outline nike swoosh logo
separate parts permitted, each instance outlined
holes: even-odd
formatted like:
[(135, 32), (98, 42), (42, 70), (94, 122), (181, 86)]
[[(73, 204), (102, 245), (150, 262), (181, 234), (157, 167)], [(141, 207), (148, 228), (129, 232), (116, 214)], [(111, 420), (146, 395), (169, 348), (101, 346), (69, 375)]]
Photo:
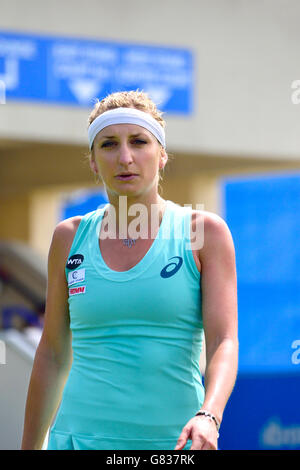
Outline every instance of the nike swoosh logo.
[(175, 259), (179, 260), (176, 262), (172, 262), (168, 264), (164, 267), (160, 273), (160, 276), (163, 278), (168, 278), (176, 274), (181, 267), (183, 263), (183, 259), (182, 258), (178, 256), (175, 256), (169, 259), (173, 260), (171, 259)]

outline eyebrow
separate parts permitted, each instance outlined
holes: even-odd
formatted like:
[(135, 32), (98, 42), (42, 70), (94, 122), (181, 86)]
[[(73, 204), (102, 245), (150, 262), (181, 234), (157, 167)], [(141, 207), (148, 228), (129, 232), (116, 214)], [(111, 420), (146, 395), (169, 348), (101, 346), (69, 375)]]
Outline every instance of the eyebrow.
[[(135, 134), (130, 134), (129, 138), (130, 137), (136, 137), (141, 136), (145, 136), (147, 135), (142, 132), (140, 132)], [(108, 136), (104, 135), (106, 136), (101, 136), (101, 139), (106, 139), (104, 138), (109, 139), (115, 138), (117, 137), (116, 135)]]

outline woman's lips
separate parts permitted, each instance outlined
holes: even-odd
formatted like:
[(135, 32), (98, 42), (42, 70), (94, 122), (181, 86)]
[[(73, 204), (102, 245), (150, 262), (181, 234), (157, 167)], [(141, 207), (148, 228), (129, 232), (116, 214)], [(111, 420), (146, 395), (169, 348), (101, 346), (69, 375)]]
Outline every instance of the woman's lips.
[(126, 181), (131, 180), (138, 176), (139, 175), (133, 174), (129, 174), (131, 175), (117, 175), (116, 178), (122, 181)]

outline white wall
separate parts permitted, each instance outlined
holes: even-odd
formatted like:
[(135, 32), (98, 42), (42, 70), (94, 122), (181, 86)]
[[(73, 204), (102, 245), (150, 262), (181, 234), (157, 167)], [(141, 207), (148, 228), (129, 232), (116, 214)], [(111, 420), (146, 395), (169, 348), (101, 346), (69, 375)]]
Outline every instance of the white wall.
[[(195, 114), (190, 117), (168, 116), (168, 142), (170, 151), (244, 156), (255, 155), (300, 160), (300, 106), (291, 102), (291, 83), (299, 78), (300, 34), (299, 22), (300, 4), (297, 0), (209, 0), (190, 0), (186, 2), (179, 0), (126, 0), (101, 1), (97, 0), (71, 0), (46, 2), (38, 0), (11, 0), (1, 6), (0, 28), (23, 32), (130, 42), (184, 47), (194, 50), (196, 62), (195, 93)], [(48, 140), (62, 142), (85, 143), (87, 110), (27, 104), (8, 104), (0, 106), (0, 139), (19, 139)]]

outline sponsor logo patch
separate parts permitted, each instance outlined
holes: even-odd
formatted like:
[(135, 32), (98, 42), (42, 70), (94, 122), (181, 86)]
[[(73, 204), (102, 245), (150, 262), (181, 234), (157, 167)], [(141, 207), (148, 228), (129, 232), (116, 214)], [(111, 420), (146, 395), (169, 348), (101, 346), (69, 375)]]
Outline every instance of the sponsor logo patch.
[(85, 269), (83, 268), (84, 269), (76, 270), (72, 271), (68, 273), (68, 285), (70, 286), (74, 284), (82, 281), (85, 280)]
[(169, 259), (173, 260), (171, 259), (175, 259), (179, 260), (177, 262), (175, 261), (170, 263), (164, 267), (160, 273), (161, 277), (164, 278), (168, 278), (172, 276), (177, 273), (177, 272), (181, 267), (183, 263), (183, 261), (182, 257), (176, 256), (173, 257)]
[(79, 294), (84, 294), (86, 290), (86, 286), (78, 286), (80, 287), (75, 287), (69, 288), (69, 296), (71, 296)]
[(68, 260), (66, 264), (66, 268), (70, 270), (73, 270), (79, 267), (82, 263), (84, 259), (84, 256), (80, 254), (74, 254), (76, 255), (72, 255)]

